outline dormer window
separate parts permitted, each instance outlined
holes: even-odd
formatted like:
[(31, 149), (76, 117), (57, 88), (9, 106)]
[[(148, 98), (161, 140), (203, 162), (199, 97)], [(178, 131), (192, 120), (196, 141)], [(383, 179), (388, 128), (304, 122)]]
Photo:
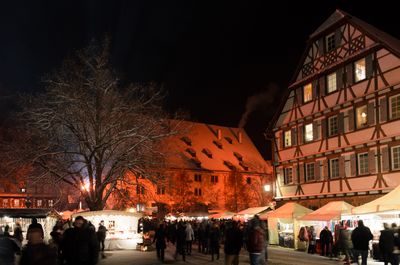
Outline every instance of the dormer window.
[(240, 161), (244, 160), (243, 159), (243, 157), (240, 153), (236, 152), (233, 152), (234, 156)]
[(225, 137), (226, 141), (230, 143), (231, 145), (233, 142), (232, 138), (228, 137)]
[(223, 147), (222, 143), (219, 141), (214, 140), (213, 143), (220, 149), (224, 148)]
[(210, 150), (207, 148), (203, 148), (202, 152), (203, 152), (207, 157), (212, 158), (212, 154)]
[(193, 157), (196, 157), (196, 151), (195, 150), (191, 148), (187, 148), (186, 151), (187, 152)]
[(179, 138), (189, 146), (193, 145), (192, 144), (192, 142), (190, 138), (186, 136), (185, 136), (181, 138)]
[(329, 52), (335, 49), (336, 48), (335, 41), (335, 33), (332, 33), (330, 34), (325, 37), (325, 46), (326, 52)]
[(306, 85), (303, 88), (303, 101), (304, 103), (308, 102), (312, 100), (312, 83), (310, 83)]

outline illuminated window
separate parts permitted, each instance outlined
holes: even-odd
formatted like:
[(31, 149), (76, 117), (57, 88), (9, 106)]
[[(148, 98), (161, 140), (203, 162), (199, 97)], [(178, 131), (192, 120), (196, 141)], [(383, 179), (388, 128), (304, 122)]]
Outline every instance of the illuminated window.
[(306, 173), (305, 171), (306, 175), (306, 181), (313, 181), (315, 180), (314, 163), (309, 163), (311, 164), (306, 164)]
[(303, 88), (303, 101), (304, 103), (308, 102), (312, 100), (312, 84), (310, 83), (306, 85)]
[(306, 124), (304, 128), (305, 141), (307, 142), (312, 141), (313, 141), (313, 125), (311, 122), (310, 124)]
[(328, 136), (338, 135), (338, 118), (337, 116), (333, 116), (328, 118)]
[(390, 119), (393, 119), (400, 118), (400, 95), (397, 95), (390, 98)]
[(331, 179), (338, 178), (339, 176), (339, 159), (337, 158), (333, 159), (330, 159), (329, 162), (329, 169), (330, 177)]
[(329, 93), (333, 92), (337, 90), (337, 83), (336, 72), (333, 73), (328, 75), (327, 78), (327, 93)]
[(333, 33), (326, 36), (325, 41), (325, 47), (327, 52), (328, 52), (336, 48), (335, 41), (335, 33)]
[(194, 177), (194, 181), (199, 182), (201, 182), (202, 177), (201, 174), (195, 174)]
[(218, 175), (211, 175), (211, 182), (213, 183), (217, 183), (218, 181)]
[(202, 195), (202, 191), (201, 188), (195, 188), (194, 194), (196, 195), (194, 196), (201, 196)]
[(284, 171), (284, 184), (289, 184), (293, 183), (293, 179), (292, 168), (285, 168)]
[(367, 107), (365, 104), (364, 106), (358, 107), (356, 110), (356, 124), (357, 128), (361, 128), (366, 126), (368, 125), (367, 122), (368, 122), (367, 117)]
[(355, 62), (354, 67), (355, 78), (355, 82), (361, 81), (365, 79), (366, 79), (366, 65), (365, 58), (364, 58)]
[(26, 192), (26, 189), (25, 188), (21, 188), (21, 192), (24, 193)]
[(14, 205), (15, 207), (19, 207), (20, 206), (20, 202), (19, 199), (14, 199)]
[(50, 199), (49, 201), (48, 199), (48, 205), (49, 207), (53, 207), (54, 205), (54, 201)]
[(291, 130), (288, 130), (284, 132), (284, 146), (286, 147), (290, 147), (292, 145), (291, 140)]
[(396, 146), (391, 148), (391, 152), (392, 170), (396, 170), (400, 169), (400, 146)]
[(37, 200), (37, 207), (42, 207), (42, 200)]
[(369, 173), (368, 168), (368, 153), (360, 153), (362, 154), (358, 154), (358, 171), (359, 175), (366, 174), (368, 174)]

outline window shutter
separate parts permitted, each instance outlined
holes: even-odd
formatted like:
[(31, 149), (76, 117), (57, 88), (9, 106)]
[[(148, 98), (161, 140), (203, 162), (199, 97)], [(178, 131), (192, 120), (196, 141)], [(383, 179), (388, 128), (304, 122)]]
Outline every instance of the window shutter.
[(318, 97), (318, 88), (319, 90), (318, 82), (318, 78), (316, 81), (315, 79), (312, 83), (312, 98), (315, 99)]
[(368, 160), (369, 158), (368, 165), (369, 173), (374, 173), (376, 172), (375, 161), (376, 161), (375, 156), (375, 152), (374, 150), (370, 150), (368, 154)]
[(339, 68), (336, 72), (336, 78), (337, 88), (338, 90), (342, 88), (343, 88), (343, 68)]
[(351, 176), (356, 176), (357, 170), (356, 156), (355, 154), (351, 154), (350, 156), (351, 170)]
[(350, 109), (348, 112), (348, 124), (349, 122), (348, 127), (349, 131), (354, 131), (355, 124), (354, 117), (354, 109)]
[(390, 170), (389, 159), (389, 149), (387, 147), (383, 147), (385, 148), (382, 148), (381, 153), (382, 151), (382, 160), (381, 158), (382, 164), (382, 168), (383, 172), (388, 172)]
[(344, 132), (344, 113), (339, 113), (338, 118), (338, 130), (339, 134)]
[(354, 81), (353, 80), (354, 73), (353, 72), (353, 63), (351, 63), (346, 66), (346, 84), (349, 85), (353, 84)]
[(300, 146), (304, 141), (304, 128), (303, 126), (299, 126), (299, 130), (298, 133), (299, 135), (298, 140)]
[(299, 181), (300, 185), (302, 183), (304, 183), (304, 176), (305, 178), (304, 169), (304, 163), (300, 164), (299, 165), (299, 172), (300, 170), (299, 175)]
[(315, 121), (313, 123), (313, 140), (318, 140), (319, 138), (319, 132), (318, 123), (319, 122)]
[(281, 145), (281, 149), (284, 149), (285, 146), (284, 141), (285, 143), (284, 135), (284, 131), (282, 131), (281, 134), (281, 138), (279, 139), (281, 139), (280, 143)]
[(314, 165), (315, 179), (315, 180), (319, 180), (321, 179), (321, 175), (320, 166), (321, 161), (316, 161)]
[(301, 86), (300, 88), (298, 88), (296, 89), (297, 97), (298, 105), (302, 105), (303, 101), (303, 90)]
[(341, 178), (345, 177), (345, 157), (343, 156), (342, 155), (339, 159), (339, 177)]
[(294, 128), (292, 129), (291, 130), (291, 145), (293, 146), (297, 145), (297, 130), (298, 129)]
[(370, 55), (367, 55), (365, 59), (366, 63), (366, 78), (368, 79), (372, 77), (373, 73), (373, 54), (368, 54)]
[(373, 125), (375, 124), (375, 120), (374, 103), (372, 102), (370, 103), (368, 103), (367, 108), (367, 119), (368, 125)]
[(380, 107), (379, 105), (380, 117), (380, 121), (382, 122), (386, 122), (387, 120), (387, 99), (385, 98), (381, 98), (379, 101)]
[(321, 137), (322, 139), (326, 139), (327, 137), (326, 119), (322, 119), (321, 122)]
[(292, 178), (294, 183), (298, 183), (297, 176), (298, 175), (297, 172), (297, 165), (294, 165), (292, 168)]
[(326, 94), (326, 76), (321, 76), (323, 77), (319, 78), (319, 93), (322, 97), (323, 96)]
[(278, 182), (280, 185), (284, 185), (284, 173), (282, 169), (280, 168), (276, 168), (276, 171)]
[(324, 179), (328, 179), (329, 178), (329, 174), (328, 161), (326, 158), (324, 161), (323, 159), (323, 177)]
[(335, 32), (335, 46), (336, 48), (340, 47), (341, 43), (341, 28), (337, 28)]
[(318, 41), (318, 51), (320, 55), (323, 55), (324, 53), (324, 39), (322, 38), (321, 37)]

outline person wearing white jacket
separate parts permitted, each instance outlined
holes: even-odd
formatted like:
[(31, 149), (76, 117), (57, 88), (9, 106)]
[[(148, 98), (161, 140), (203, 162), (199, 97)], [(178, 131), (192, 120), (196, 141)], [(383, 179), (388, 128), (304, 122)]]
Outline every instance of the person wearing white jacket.
[(194, 232), (192, 227), (190, 223), (188, 223), (187, 222), (185, 231), (186, 237), (186, 251), (187, 255), (191, 255), (192, 249), (192, 243), (194, 239)]

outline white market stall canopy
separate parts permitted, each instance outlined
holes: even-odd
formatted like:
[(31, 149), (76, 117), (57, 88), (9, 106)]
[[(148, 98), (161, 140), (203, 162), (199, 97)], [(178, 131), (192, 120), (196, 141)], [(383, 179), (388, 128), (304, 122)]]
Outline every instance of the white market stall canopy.
[(245, 217), (243, 218), (251, 217), (257, 214), (260, 214), (272, 208), (269, 207), (271, 206), (265, 206), (263, 207), (251, 207), (241, 211), (236, 214), (235, 215), (235, 216), (240, 217)]
[(235, 214), (235, 213), (227, 211), (221, 211), (223, 212), (216, 213), (208, 216), (209, 219), (228, 219), (232, 218)]
[(275, 210), (260, 215), (260, 219), (265, 220), (269, 218), (282, 218), (291, 219), (300, 217), (310, 213), (313, 212), (313, 211), (297, 203), (293, 202), (289, 202)]
[(354, 215), (359, 214), (380, 213), (378, 212), (400, 211), (400, 185), (393, 190), (387, 194), (381, 197), (363, 205), (353, 208), (351, 212)]
[(353, 206), (348, 203), (344, 201), (333, 201), (328, 203), (322, 207), (313, 212), (310, 213), (300, 218), (299, 219), (299, 220), (304, 221), (321, 221), (340, 220), (342, 216), (343, 215), (347, 215), (351, 213), (352, 208), (354, 208)]

